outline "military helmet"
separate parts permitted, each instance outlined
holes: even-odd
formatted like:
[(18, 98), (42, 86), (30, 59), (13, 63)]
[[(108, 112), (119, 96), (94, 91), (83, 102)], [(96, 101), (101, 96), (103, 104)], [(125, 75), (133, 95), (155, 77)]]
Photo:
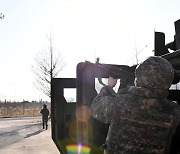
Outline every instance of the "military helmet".
[(171, 86), (174, 76), (174, 70), (171, 64), (165, 59), (161, 57), (157, 56), (153, 56), (146, 59), (146, 60), (139, 65), (137, 67), (135, 71), (135, 85), (141, 87), (156, 89), (167, 89)]

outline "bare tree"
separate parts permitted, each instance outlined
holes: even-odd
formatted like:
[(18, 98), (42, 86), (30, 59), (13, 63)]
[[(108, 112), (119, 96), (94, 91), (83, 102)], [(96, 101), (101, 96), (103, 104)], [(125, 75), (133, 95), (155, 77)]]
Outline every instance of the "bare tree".
[(35, 80), (34, 84), (36, 88), (40, 90), (46, 95), (50, 97), (51, 97), (51, 82), (52, 78), (56, 77), (64, 67), (65, 65), (65, 64), (61, 55), (60, 52), (55, 51), (53, 43), (51, 34), (47, 36), (48, 44), (47, 48), (37, 53), (35, 59), (35, 65), (32, 66), (32, 70), (36, 77)]

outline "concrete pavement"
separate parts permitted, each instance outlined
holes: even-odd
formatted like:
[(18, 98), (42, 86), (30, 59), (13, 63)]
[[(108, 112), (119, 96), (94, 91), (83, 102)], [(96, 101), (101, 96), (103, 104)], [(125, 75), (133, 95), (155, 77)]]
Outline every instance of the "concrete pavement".
[(40, 131), (36, 134), (34, 134), (27, 136), (22, 140), (21, 140), (18, 142), (5, 147), (2, 149), (0, 149), (0, 154), (57, 154), (61, 153), (59, 152), (51, 138), (51, 131), (50, 120), (49, 123), (49, 129), (47, 130), (38, 130)]

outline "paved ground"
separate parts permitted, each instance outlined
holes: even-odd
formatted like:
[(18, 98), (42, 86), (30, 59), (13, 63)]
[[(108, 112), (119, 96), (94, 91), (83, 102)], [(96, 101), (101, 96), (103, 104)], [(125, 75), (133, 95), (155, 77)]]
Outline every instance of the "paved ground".
[(59, 152), (56, 147), (51, 138), (51, 133), (50, 120), (49, 123), (49, 128), (48, 130), (44, 130), (41, 128), (40, 117), (39, 117), (31, 119), (31, 118), (25, 119), (27, 118), (17, 119), (0, 119), (0, 154), (59, 154)]

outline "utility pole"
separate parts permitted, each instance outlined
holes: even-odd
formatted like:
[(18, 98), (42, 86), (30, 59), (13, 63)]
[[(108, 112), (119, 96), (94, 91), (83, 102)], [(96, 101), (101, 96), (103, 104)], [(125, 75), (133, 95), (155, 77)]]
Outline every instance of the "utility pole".
[(126, 62), (124, 63), (127, 63), (133, 59), (135, 58), (133, 57), (136, 57), (136, 61), (138, 65), (138, 54), (142, 51), (148, 46), (146, 44), (145, 47), (138, 51), (137, 52), (137, 47), (135, 48), (136, 54), (132, 57)]
[(137, 52), (137, 46), (136, 48), (136, 61), (138, 65), (138, 56), (137, 55), (147, 47), (147, 45), (144, 46), (146, 47), (144, 47), (140, 50)]

